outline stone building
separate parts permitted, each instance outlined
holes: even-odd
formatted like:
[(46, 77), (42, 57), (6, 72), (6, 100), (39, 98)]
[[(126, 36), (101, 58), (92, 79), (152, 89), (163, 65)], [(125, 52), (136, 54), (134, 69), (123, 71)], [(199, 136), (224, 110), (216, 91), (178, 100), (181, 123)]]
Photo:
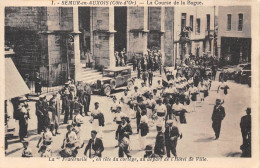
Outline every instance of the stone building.
[(173, 42), (174, 38), (174, 19), (173, 17), (174, 7), (77, 7), (7, 7), (5, 10), (5, 44), (13, 47), (16, 55), (13, 59), (15, 63), (22, 75), (29, 74), (33, 76), (38, 73), (41, 77), (44, 83), (51, 85), (58, 85), (63, 83), (69, 78), (80, 79), (81, 59), (83, 59), (86, 52), (92, 53), (96, 67), (111, 67), (115, 66), (114, 51), (120, 51), (125, 47), (127, 52), (129, 62), (135, 53), (138, 57), (147, 53), (147, 48), (155, 48), (160, 49), (163, 57), (164, 64), (167, 66), (174, 66)]
[(13, 46), (16, 55), (13, 59), (22, 76), (29, 73), (34, 73), (30, 76), (40, 75), (43, 82), (48, 85), (59, 85), (64, 83), (68, 78), (72, 78), (76, 80), (81, 80), (81, 69), (86, 53), (92, 53), (96, 68), (111, 67), (115, 66), (115, 62), (114, 51), (120, 51), (125, 47), (128, 55), (128, 61), (131, 62), (133, 55), (141, 56), (147, 53), (147, 49), (155, 48), (161, 50), (162, 56), (163, 64), (167, 66), (174, 66), (178, 64), (191, 53), (192, 55), (201, 56), (204, 52), (213, 56), (213, 40), (215, 21), (215, 7), (108, 7), (7, 7), (5, 10), (5, 41), (6, 45)]
[(214, 39), (213, 41), (214, 36), (215, 20), (215, 8), (210, 6), (205, 7), (182, 7), (174, 8), (174, 33), (175, 31), (174, 38), (174, 44), (176, 59), (176, 63), (179, 64), (181, 59), (182, 60), (186, 58), (191, 54), (197, 56), (202, 56), (204, 53), (209, 55), (213, 55)]
[(251, 6), (231, 6), (227, 7), (221, 6), (218, 9), (218, 17), (221, 18), (218, 22), (218, 39), (217, 44), (219, 57), (222, 57), (229, 64), (237, 64), (243, 62), (251, 62)]

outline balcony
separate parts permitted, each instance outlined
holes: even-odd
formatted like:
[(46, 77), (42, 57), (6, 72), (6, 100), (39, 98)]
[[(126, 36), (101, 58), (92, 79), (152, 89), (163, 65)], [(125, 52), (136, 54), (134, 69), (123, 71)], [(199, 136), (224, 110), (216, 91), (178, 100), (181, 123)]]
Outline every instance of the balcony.
[(189, 27), (186, 26), (182, 28), (180, 35), (180, 41), (189, 41), (190, 40), (190, 36), (192, 29), (193, 28)]

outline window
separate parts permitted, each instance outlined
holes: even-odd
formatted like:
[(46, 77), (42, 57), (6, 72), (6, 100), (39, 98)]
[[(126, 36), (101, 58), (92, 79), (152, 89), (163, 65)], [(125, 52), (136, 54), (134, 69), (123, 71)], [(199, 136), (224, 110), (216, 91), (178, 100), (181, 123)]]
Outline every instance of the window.
[(196, 33), (199, 34), (200, 32), (200, 19), (196, 19)]
[(209, 32), (210, 28), (210, 14), (208, 14), (206, 15), (207, 19), (207, 29)]
[(181, 27), (183, 31), (183, 27), (187, 26), (186, 25), (186, 13), (182, 13), (181, 18)]
[(231, 31), (231, 16), (232, 18), (231, 14), (228, 14), (227, 17), (227, 31)]
[(193, 31), (193, 15), (190, 15), (190, 26)]
[(241, 14), (238, 14), (238, 19), (239, 17), (238, 24), (238, 31), (242, 31), (243, 27), (243, 14), (239, 13)]

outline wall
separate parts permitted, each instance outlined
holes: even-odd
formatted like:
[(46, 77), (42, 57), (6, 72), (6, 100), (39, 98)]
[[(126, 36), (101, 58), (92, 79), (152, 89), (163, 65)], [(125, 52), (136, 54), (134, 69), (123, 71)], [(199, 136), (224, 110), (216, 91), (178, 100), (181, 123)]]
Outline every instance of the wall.
[(144, 28), (145, 28), (144, 17), (144, 7), (128, 7), (127, 10), (127, 29), (128, 37), (127, 41), (128, 47), (128, 55), (130, 60), (134, 54), (141, 56), (143, 53), (145, 45), (147, 45), (147, 38), (145, 37), (147, 34), (143, 32)]
[(174, 64), (174, 48), (173, 44), (174, 36), (174, 29), (173, 31), (174, 23), (174, 18), (172, 17), (175, 9), (172, 7), (165, 7), (165, 25), (164, 42), (164, 47), (165, 57), (164, 64), (167, 66), (173, 66)]
[(9, 45), (14, 47), (14, 51), (16, 55), (13, 59), (19, 71), (23, 76), (28, 73), (33, 76), (33, 72), (38, 70), (40, 66), (48, 63), (48, 58), (45, 51), (46, 48), (40, 46), (46, 42), (42, 38), (42, 36), (37, 33), (42, 31), (47, 30), (47, 25), (45, 20), (46, 16), (44, 13), (44, 8), (38, 7), (5, 7), (5, 43)]
[[(247, 38), (251, 38), (251, 7), (249, 6), (240, 6), (226, 7), (222, 6), (218, 8), (218, 17), (223, 19), (219, 19), (218, 24), (218, 36), (221, 37), (221, 36), (226, 37), (230, 37)], [(242, 13), (244, 18), (243, 21), (243, 27), (242, 31), (238, 31), (238, 14), (241, 13)], [(227, 14), (231, 14), (232, 15), (231, 24), (231, 31), (227, 31)]]
[[(51, 83), (55, 85), (61, 84), (61, 80), (68, 75), (64, 75), (64, 62), (65, 64), (65, 69), (67, 68), (66, 64), (67, 50), (64, 44), (67, 37), (66, 35), (73, 30), (72, 17), (72, 8), (47, 7), (9, 7), (5, 9), (5, 23), (6, 35), (5, 42), (14, 46), (14, 50), (16, 54), (14, 61), (22, 75), (23, 76), (28, 73), (35, 77), (35, 72), (39, 72), (41, 76), (43, 84)], [(73, 52), (69, 52), (72, 64), (70, 69), (74, 70), (73, 57)]]

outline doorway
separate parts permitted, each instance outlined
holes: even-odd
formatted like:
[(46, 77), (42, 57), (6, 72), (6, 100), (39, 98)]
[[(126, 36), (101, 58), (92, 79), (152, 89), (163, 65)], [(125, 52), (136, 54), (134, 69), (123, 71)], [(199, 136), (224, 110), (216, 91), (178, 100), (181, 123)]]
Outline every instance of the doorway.
[(119, 52), (123, 50), (123, 48), (126, 48), (127, 51), (126, 45), (127, 43), (127, 7), (115, 7), (114, 10), (114, 24), (116, 32), (114, 38), (114, 45), (115, 51), (119, 51)]
[(81, 32), (80, 37), (80, 46), (81, 56), (81, 60), (86, 60), (86, 53), (91, 53), (91, 36), (90, 17), (90, 7), (79, 7), (79, 31)]

